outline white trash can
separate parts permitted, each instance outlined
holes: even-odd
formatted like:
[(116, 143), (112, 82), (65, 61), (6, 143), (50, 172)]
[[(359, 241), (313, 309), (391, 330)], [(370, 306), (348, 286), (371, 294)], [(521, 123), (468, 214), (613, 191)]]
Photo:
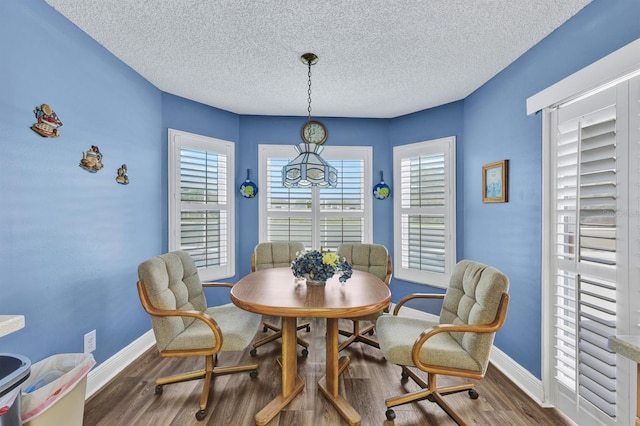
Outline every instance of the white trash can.
[(24, 426), (82, 426), (83, 422), (87, 374), (95, 364), (95, 360), (91, 354), (58, 354), (50, 357), (31, 365), (31, 376), (22, 384), (22, 421)]

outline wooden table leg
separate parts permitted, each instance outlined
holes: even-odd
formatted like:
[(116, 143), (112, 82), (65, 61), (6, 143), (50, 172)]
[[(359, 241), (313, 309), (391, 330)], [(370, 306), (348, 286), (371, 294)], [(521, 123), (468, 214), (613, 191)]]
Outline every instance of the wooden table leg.
[(255, 423), (259, 426), (264, 426), (270, 421), (304, 389), (304, 384), (301, 378), (297, 374), (297, 354), (296, 350), (297, 338), (297, 318), (293, 317), (282, 317), (282, 375), (281, 394), (279, 395), (255, 415)]
[(359, 426), (361, 423), (361, 416), (339, 393), (339, 377), (347, 367), (350, 361), (349, 357), (338, 357), (338, 319), (331, 318), (327, 318), (326, 357), (326, 374), (318, 383), (319, 388), (324, 395), (332, 404), (343, 418), (352, 426)]

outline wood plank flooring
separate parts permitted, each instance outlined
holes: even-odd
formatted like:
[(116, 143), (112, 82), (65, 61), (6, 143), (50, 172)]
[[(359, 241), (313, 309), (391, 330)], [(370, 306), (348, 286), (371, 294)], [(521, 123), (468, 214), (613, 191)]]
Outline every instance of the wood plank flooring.
[[(253, 380), (245, 373), (215, 378), (210, 398), (208, 416), (201, 422), (194, 420), (202, 385), (201, 380), (165, 386), (163, 394), (158, 396), (154, 392), (154, 378), (200, 369), (205, 364), (202, 358), (178, 359), (159, 358), (155, 347), (140, 357), (85, 403), (84, 426), (152, 425), (157, 426), (195, 425), (204, 426), (233, 426), (254, 425), (254, 415), (279, 393), (280, 371), (277, 365), (281, 344), (277, 341), (259, 348), (257, 357), (251, 358), (248, 349), (240, 353), (222, 353), (219, 358), (219, 365), (230, 365), (255, 361), (259, 363), (259, 377)], [(379, 350), (358, 342), (340, 353), (351, 357), (351, 363), (339, 380), (341, 393), (362, 416), (362, 425), (408, 426), (427, 425), (456, 425), (436, 404), (426, 401), (394, 407), (397, 417), (394, 422), (386, 421), (384, 399), (419, 388), (410, 380), (403, 383), (400, 379), (400, 367), (386, 362)], [(484, 379), (476, 382), (480, 398), (472, 401), (465, 392), (444, 397), (471, 425), (574, 425), (555, 409), (541, 408), (491, 365)], [(325, 372), (325, 319), (312, 319), (312, 332), (299, 331), (299, 335), (310, 342), (309, 356), (298, 358), (298, 371), (305, 384), (305, 389), (284, 411), (270, 422), (268, 426), (330, 426), (346, 424), (335, 410), (318, 390), (317, 381)], [(439, 377), (439, 384), (457, 383), (462, 379)], [(341, 328), (349, 329), (351, 322), (341, 320)], [(261, 329), (256, 338), (267, 336)]]

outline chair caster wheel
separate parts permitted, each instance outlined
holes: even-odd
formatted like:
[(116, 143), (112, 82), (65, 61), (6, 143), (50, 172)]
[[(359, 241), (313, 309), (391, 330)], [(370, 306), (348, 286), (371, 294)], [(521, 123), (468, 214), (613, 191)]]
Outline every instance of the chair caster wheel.
[(196, 413), (195, 418), (196, 416), (196, 420), (201, 421), (205, 418), (207, 414), (206, 410), (200, 410)]
[(468, 392), (470, 398), (474, 400), (478, 398), (479, 396), (478, 392), (474, 389), (470, 389)]
[(302, 351), (302, 356), (304, 357), (308, 356), (309, 352), (305, 347)]
[(386, 417), (389, 421), (393, 421), (396, 417), (396, 415), (394, 411), (390, 408), (388, 409), (387, 409), (385, 413)]
[(401, 379), (404, 381), (408, 379), (409, 377), (407, 373), (403, 370), (401, 373)]
[(250, 351), (250, 356), (253, 357), (255, 357), (257, 354), (257, 350), (258, 349), (254, 348)]
[(368, 333), (369, 336), (373, 336), (374, 332), (373, 328), (372, 331), (371, 329)]
[(155, 394), (157, 395), (161, 395), (163, 392), (163, 386), (161, 385), (156, 385), (155, 390)]
[(306, 328), (306, 332), (310, 332), (311, 330), (310, 326), (307, 326)]
[(256, 370), (252, 370), (250, 373), (251, 380), (252, 379), (254, 379), (258, 377), (258, 371)]
[(263, 332), (267, 332), (268, 331), (268, 327), (264, 326), (263, 327)]

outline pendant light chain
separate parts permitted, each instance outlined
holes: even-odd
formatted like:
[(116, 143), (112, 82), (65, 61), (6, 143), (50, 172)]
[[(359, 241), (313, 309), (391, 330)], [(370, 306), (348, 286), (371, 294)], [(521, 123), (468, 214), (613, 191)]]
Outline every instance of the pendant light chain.
[(317, 63), (318, 57), (313, 53), (309, 52), (304, 54), (300, 57), (301, 62), (308, 66), (308, 122), (302, 126), (302, 138), (305, 143), (298, 144), (295, 148), (297, 155), (294, 159), (290, 160), (282, 169), (282, 185), (286, 188), (292, 188), (297, 187), (304, 188), (308, 188), (316, 186), (322, 188), (337, 188), (338, 171), (320, 156), (323, 149), (322, 145), (326, 138), (326, 129), (323, 129), (323, 124), (319, 122), (315, 124), (320, 127), (320, 131), (324, 130), (324, 137), (320, 142), (317, 138), (318, 134), (318, 129), (313, 127), (313, 123), (311, 119), (311, 103), (312, 85), (311, 78), (312, 74), (311, 70), (311, 66)]
[(310, 59), (308, 62), (308, 121), (311, 121), (311, 68), (312, 62)]

